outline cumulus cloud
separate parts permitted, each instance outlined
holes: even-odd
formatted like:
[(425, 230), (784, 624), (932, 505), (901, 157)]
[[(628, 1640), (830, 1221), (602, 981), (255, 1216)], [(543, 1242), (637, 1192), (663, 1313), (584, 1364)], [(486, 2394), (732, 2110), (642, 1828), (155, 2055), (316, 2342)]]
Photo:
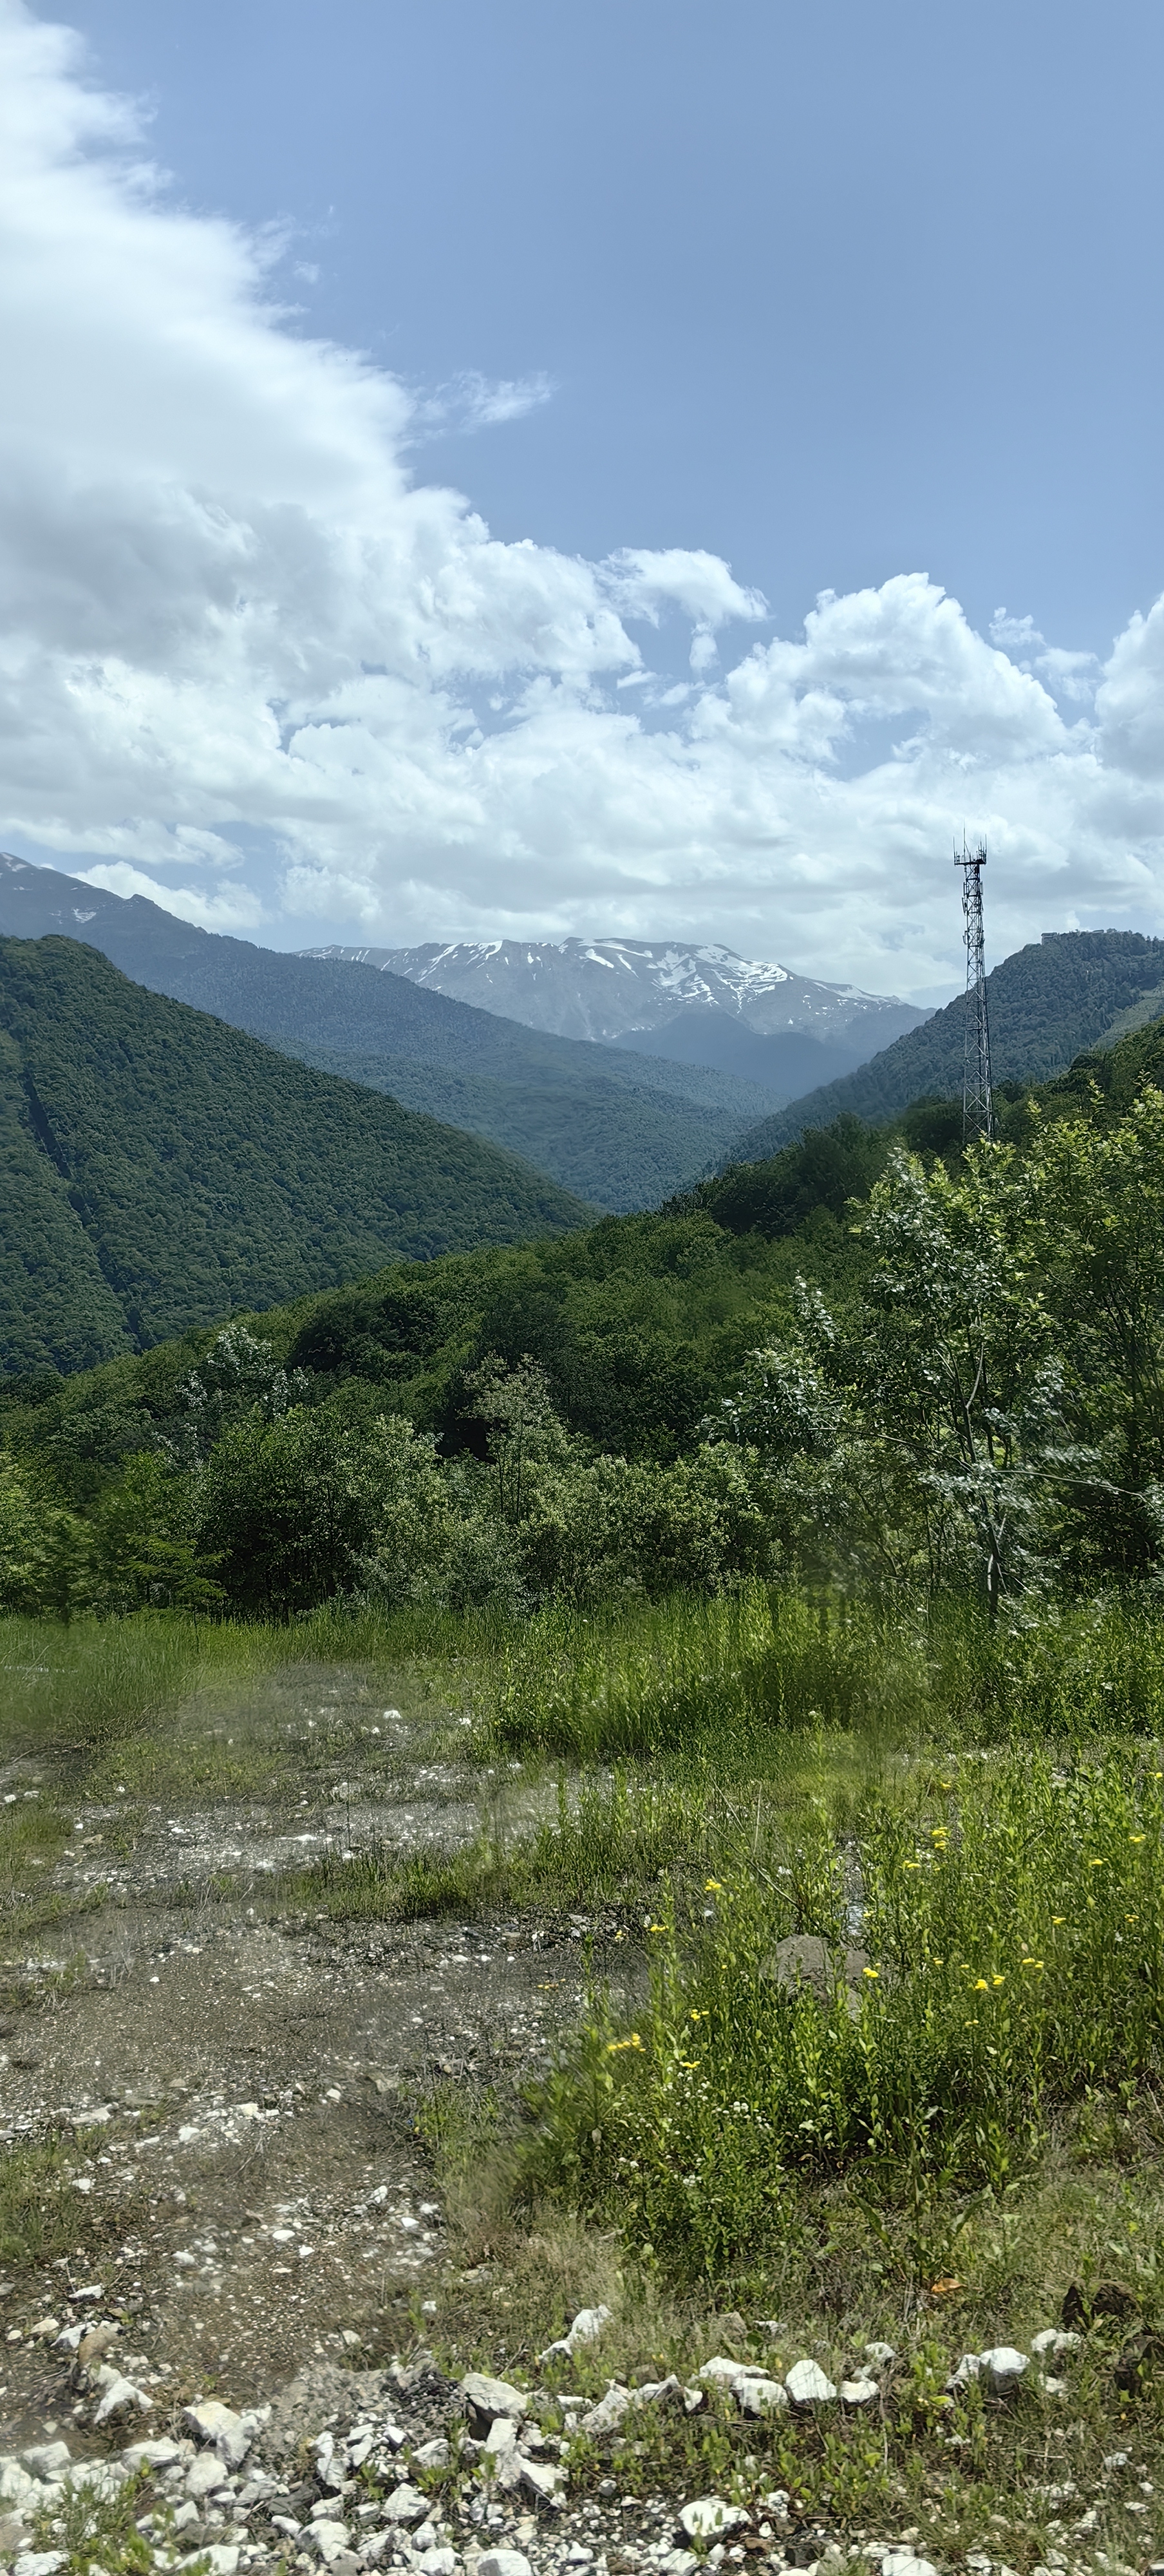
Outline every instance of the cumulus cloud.
[(949, 854), (964, 825), (991, 843), (991, 943), (998, 950), (1068, 920), (1158, 919), (1164, 854), (1164, 605), (1131, 622), (1103, 669), (1002, 611), (987, 638), (925, 573), (906, 571), (872, 590), (820, 596), (796, 638), (774, 636), (762, 598), (706, 550), (625, 548), (597, 565), (531, 542), (499, 543), (465, 497), (422, 480), (415, 461), (434, 426), (499, 426), (547, 398), (545, 379), (492, 384), (470, 375), (425, 403), (355, 352), (303, 336), (275, 301), (278, 240), (184, 211), (150, 162), (131, 110), (90, 83), (74, 36), (0, 0), (0, 338), (6, 354), (0, 444), (0, 833), (121, 891), (149, 891), (187, 918), (302, 944), (352, 924), (386, 940), (489, 931), (695, 933), (839, 978), (915, 992), (956, 970), (959, 918)]

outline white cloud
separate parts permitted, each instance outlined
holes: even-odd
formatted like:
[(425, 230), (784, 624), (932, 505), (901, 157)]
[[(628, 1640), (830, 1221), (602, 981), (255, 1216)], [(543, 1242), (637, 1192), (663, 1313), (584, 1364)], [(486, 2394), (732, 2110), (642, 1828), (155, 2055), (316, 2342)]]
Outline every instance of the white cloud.
[[(357, 921), (384, 939), (485, 931), (697, 933), (843, 980), (922, 991), (956, 972), (960, 920), (949, 854), (963, 827), (989, 837), (992, 953), (1069, 919), (1157, 921), (1164, 882), (1164, 604), (1130, 625), (1103, 670), (1002, 611), (986, 639), (920, 571), (847, 596), (823, 593), (798, 639), (741, 637), (765, 603), (706, 550), (628, 548), (596, 565), (533, 543), (498, 543), (464, 497), (417, 481), (407, 463), (426, 427), (424, 404), (357, 354), (302, 336), (270, 300), (276, 237), (182, 212), (146, 159), (129, 110), (87, 86), (75, 38), (0, 0), (0, 598), (0, 835), (85, 866), (92, 882), (151, 893), (187, 918), (292, 940)], [(513, 419), (549, 393), (543, 378), (493, 385), (469, 376), (438, 397), (461, 428)], [(690, 679), (651, 666), (648, 646), (684, 619)], [(252, 854), (263, 837), (278, 857), (284, 912)]]
[(209, 895), (194, 888), (169, 886), (125, 861), (94, 865), (74, 872), (83, 882), (126, 898), (139, 895), (159, 904), (179, 918), (200, 927), (242, 937), (259, 928), (262, 922), (262, 906), (256, 897), (242, 888), (229, 888), (225, 892)]
[(411, 414), (413, 438), (419, 433), (456, 432), (469, 435), (483, 428), (508, 424), (551, 401), (555, 388), (551, 377), (540, 371), (521, 379), (491, 381), (476, 371), (467, 371), (431, 395), (415, 400)]

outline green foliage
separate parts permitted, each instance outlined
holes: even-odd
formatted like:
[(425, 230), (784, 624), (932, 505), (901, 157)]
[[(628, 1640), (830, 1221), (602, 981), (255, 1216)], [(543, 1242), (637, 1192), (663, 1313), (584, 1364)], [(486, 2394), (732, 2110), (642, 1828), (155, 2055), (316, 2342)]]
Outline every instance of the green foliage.
[(454, 1246), (515, 1239), (577, 1225), (586, 1211), (550, 1182), (490, 1145), (406, 1112), (375, 1093), (296, 1065), (248, 1036), (127, 982), (96, 952), (71, 941), (0, 942), (0, 1161), (7, 1175), (6, 1210), (0, 1229), (0, 1364), (16, 1372), (47, 1362), (69, 1370), (211, 1320), (234, 1308), (259, 1307), (366, 1272), (392, 1253), (426, 1257)]

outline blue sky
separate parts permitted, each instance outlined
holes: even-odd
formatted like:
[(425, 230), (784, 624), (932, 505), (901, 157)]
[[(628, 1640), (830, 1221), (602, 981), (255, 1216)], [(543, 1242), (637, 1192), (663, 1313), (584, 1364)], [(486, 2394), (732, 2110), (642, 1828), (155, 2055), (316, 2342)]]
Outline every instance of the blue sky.
[[(958, 971), (951, 833), (989, 830), (996, 948), (1075, 919), (1161, 927), (1164, 840), (1160, 248), (1164, 15), (1157, 7), (859, 5), (517, 0), (77, 0), (63, 16), (0, 0), (9, 90), (27, 150), (9, 257), (39, 284), (16, 318), (34, 341), (13, 489), (58, 449), (57, 488), (9, 542), (19, 688), (0, 745), (0, 825), (5, 841), (278, 943), (507, 931), (689, 933), (924, 998)], [(66, 255), (70, 225), (89, 234), (83, 317)], [(51, 398), (78, 403), (66, 439)]]

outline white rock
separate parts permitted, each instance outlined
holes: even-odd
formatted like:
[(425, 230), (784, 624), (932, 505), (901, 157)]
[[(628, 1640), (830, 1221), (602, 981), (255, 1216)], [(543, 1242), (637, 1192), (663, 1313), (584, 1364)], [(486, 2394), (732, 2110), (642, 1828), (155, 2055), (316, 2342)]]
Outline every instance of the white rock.
[[(448, 2442), (442, 2435), (422, 2444), (412, 2452), (412, 2465), (427, 2469), (442, 2469), (448, 2466), (450, 2458), (450, 2450)], [(352, 2451), (352, 2466), (359, 2466), (360, 2462)]]
[(639, 2407), (647, 2405), (678, 2408), (684, 2404), (684, 2392), (681, 2383), (676, 2375), (670, 2374), (665, 2380), (655, 2383), (644, 2383), (629, 2392), (632, 2406)]
[(788, 2395), (795, 2404), (802, 2405), (834, 2402), (837, 2397), (837, 2389), (817, 2363), (809, 2358), (802, 2358), (786, 2373), (785, 2384)]
[(693, 2576), (700, 2562), (695, 2552), (679, 2548), (675, 2548), (665, 2554), (660, 2562), (663, 2576)]
[(1056, 2359), (1081, 2348), (1082, 2338), (1077, 2333), (1066, 2331), (1052, 2327), (1041, 2330), (1031, 2340), (1031, 2352), (1041, 2358), (1049, 2353)]
[(514, 2422), (508, 2418), (500, 2417), (493, 2422), (484, 2445), (484, 2452), (488, 2457), (498, 2458), (514, 2451), (517, 2443), (517, 2428)]
[(103, 2373), (102, 2378), (105, 2382), (94, 2416), (95, 2425), (99, 2425), (136, 2412), (145, 2413), (152, 2411), (153, 2400), (138, 2385), (119, 2373)]
[(416, 2561), (421, 2576), (454, 2576), (459, 2563), (456, 2551), (449, 2546), (437, 2545), (419, 2554)]
[(67, 2472), (72, 2464), (68, 2444), (61, 2439), (47, 2444), (37, 2445), (25, 2450), (21, 2456), (24, 2464), (31, 2472), (42, 2478), (58, 2476)]
[(859, 2408), (875, 2403), (880, 2397), (880, 2383), (867, 2377), (843, 2380), (840, 2385), (840, 2395), (842, 2403), (850, 2407)]
[(563, 2470), (557, 2466), (524, 2458), (520, 2461), (519, 2478), (521, 2487), (534, 2496), (534, 2500), (557, 2510), (564, 2501), (565, 2479)]
[(110, 2502), (117, 2495), (130, 2474), (119, 2457), (114, 2460), (91, 2460), (75, 2462), (71, 2472), (71, 2482), (74, 2488), (86, 2487), (101, 2501)]
[(123, 2464), (131, 2473), (142, 2467), (157, 2469), (178, 2464), (183, 2456), (182, 2446), (174, 2440), (159, 2438), (140, 2441), (126, 2447), (120, 2455)]
[(978, 2353), (964, 2352), (960, 2357), (955, 2369), (946, 2382), (947, 2392), (955, 2393), (979, 2377), (983, 2366), (982, 2356)]
[(916, 2555), (908, 2548), (887, 2551), (882, 2560), (882, 2576), (937, 2576), (937, 2572), (932, 2563)]
[(979, 2357), (981, 2366), (998, 2390), (1015, 2385), (1029, 2367), (1029, 2356), (1015, 2347), (999, 2345), (984, 2350)]
[(23, 2510), (44, 2500), (40, 2484), (20, 2463), (15, 2457), (0, 2458), (0, 2503)]
[(197, 2559), (208, 2563), (212, 2576), (236, 2576), (240, 2554), (239, 2545), (216, 2543), (208, 2546), (196, 2553)]
[(766, 2376), (740, 2374), (733, 2384), (732, 2393), (741, 2412), (748, 2416), (757, 2417), (787, 2409), (789, 2402), (788, 2392), (779, 2382)]
[(762, 2376), (767, 2375), (752, 2368), (748, 2364), (723, 2356), (714, 2356), (701, 2366), (697, 2374), (699, 2379), (730, 2385), (741, 2376)]
[(866, 2358), (880, 2366), (888, 2366), (896, 2357), (896, 2348), (886, 2342), (875, 2340), (867, 2343), (864, 2347)]
[(383, 2502), (381, 2517), (386, 2524), (408, 2526), (422, 2522), (426, 2518), (429, 2509), (428, 2500), (420, 2490), (406, 2482), (396, 2488)]
[(337, 2520), (325, 2518), (310, 2523), (301, 2534), (301, 2546), (317, 2555), (326, 2565), (349, 2547), (350, 2533), (346, 2524)]
[(183, 2422), (199, 2441), (214, 2448), (221, 2460), (231, 2467), (240, 2465), (251, 2445), (258, 2418), (248, 2419), (215, 2398), (197, 2402), (183, 2410)]
[(185, 2477), (184, 2485), (186, 2496), (196, 2500), (202, 2499), (223, 2484), (223, 2465), (215, 2452), (202, 2452), (192, 2461)]
[(578, 2347), (598, 2340), (606, 2324), (611, 2320), (612, 2312), (605, 2304), (592, 2308), (585, 2308), (576, 2315), (566, 2335), (552, 2343), (537, 2356), (539, 2363), (544, 2363), (558, 2354), (571, 2358)]
[(493, 2548), (482, 2553), (477, 2566), (477, 2576), (534, 2576), (530, 2561), (522, 2552), (504, 2548)]
[(56, 2576), (56, 2571), (66, 2564), (66, 2553), (58, 2548), (42, 2551), (27, 2551), (15, 2559), (14, 2576)]
[(614, 2383), (602, 2399), (582, 2417), (580, 2429), (587, 2435), (597, 2438), (617, 2429), (630, 2409), (632, 2401), (630, 2390)]
[(510, 2384), (478, 2372), (469, 2372), (460, 2384), (460, 2393), (474, 2414), (492, 2420), (503, 2417), (519, 2422), (528, 2410), (528, 2396)]
[(692, 2500), (682, 2508), (679, 2515), (680, 2527), (688, 2539), (697, 2541), (722, 2539), (743, 2526), (748, 2518), (744, 2510), (713, 2495)]

